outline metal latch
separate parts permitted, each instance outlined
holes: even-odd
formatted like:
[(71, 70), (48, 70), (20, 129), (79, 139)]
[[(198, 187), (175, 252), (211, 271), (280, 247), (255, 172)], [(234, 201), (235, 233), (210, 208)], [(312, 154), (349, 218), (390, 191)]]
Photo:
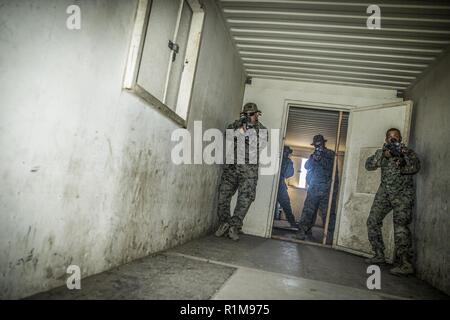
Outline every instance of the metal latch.
[(169, 41), (168, 46), (173, 52), (173, 53), (172, 61), (175, 61), (176, 57), (176, 56), (179, 52), (179, 45), (175, 43), (170, 40)]

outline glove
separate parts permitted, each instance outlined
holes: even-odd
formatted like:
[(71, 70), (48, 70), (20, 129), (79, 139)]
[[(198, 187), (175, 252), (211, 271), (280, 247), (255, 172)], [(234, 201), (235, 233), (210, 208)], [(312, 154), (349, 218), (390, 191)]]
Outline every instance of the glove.
[(384, 150), (382, 149), (378, 149), (375, 154), (375, 159), (377, 162), (381, 160), (383, 156)]

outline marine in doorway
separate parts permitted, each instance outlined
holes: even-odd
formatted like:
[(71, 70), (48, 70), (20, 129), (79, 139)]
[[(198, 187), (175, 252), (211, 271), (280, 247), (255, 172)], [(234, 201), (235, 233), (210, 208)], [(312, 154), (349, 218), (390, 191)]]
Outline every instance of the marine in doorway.
[(393, 210), (395, 252), (394, 267), (389, 271), (393, 274), (400, 275), (406, 275), (414, 273), (414, 269), (411, 260), (413, 255), (411, 233), (408, 226), (411, 222), (412, 210), (415, 200), (415, 194), (413, 180), (413, 175), (417, 173), (420, 169), (420, 161), (415, 152), (411, 149), (405, 146), (402, 142), (401, 132), (395, 128), (391, 128), (386, 133), (385, 142), (382, 148), (377, 150), (376, 153), (367, 159), (365, 165), (365, 169), (372, 171), (381, 168), (381, 182), (372, 205), (367, 221), (368, 237), (375, 256), (365, 261), (370, 264), (376, 264), (385, 263), (384, 249), (385, 248), (382, 236), (382, 224), (384, 219), (389, 212)]
[[(298, 231), (295, 237), (300, 240), (305, 240), (307, 236), (312, 234), (311, 230), (315, 222), (317, 215), (317, 211), (320, 209), (322, 220), (325, 225), (329, 199), (329, 195), (332, 181), (333, 169), (333, 165), (335, 157), (335, 152), (327, 148), (325, 138), (320, 134), (313, 137), (313, 145), (315, 149), (305, 164), (305, 169), (308, 171), (306, 179), (308, 187), (307, 194), (298, 227)], [(337, 195), (339, 182), (336, 168), (336, 176), (333, 191), (333, 197), (331, 205), (330, 214), (327, 237), (327, 242), (330, 242), (333, 237), (335, 222), (335, 216)]]
[[(239, 163), (238, 150), (238, 142), (236, 137), (234, 137), (234, 163), (230, 164), (224, 164), (218, 194), (218, 213), (220, 224), (215, 234), (219, 237), (226, 235), (233, 240), (239, 240), (239, 234), (241, 231), (244, 219), (250, 207), (256, 196), (256, 188), (258, 180), (259, 158), (259, 151), (266, 146), (267, 140), (260, 141), (259, 136), (259, 131), (267, 128), (259, 121), (260, 111), (255, 103), (247, 103), (244, 106), (239, 119), (228, 125), (227, 129), (232, 130), (238, 134), (244, 134), (249, 131), (256, 133), (257, 143), (257, 147), (252, 151), (249, 137), (245, 137), (245, 159), (244, 163)], [(233, 216), (230, 215), (230, 205), (232, 197), (238, 191), (237, 201)], [(256, 151), (256, 163), (252, 163), (251, 159)]]
[[(281, 167), (280, 172), (279, 184), (277, 196), (277, 203), (279, 203), (284, 212), (289, 223), (291, 227), (296, 228), (295, 218), (292, 212), (292, 209), (288, 192), (288, 188), (285, 180), (290, 177), (294, 176), (294, 170), (293, 161), (289, 158), (293, 151), (289, 146), (285, 146), (283, 150), (283, 155)], [(277, 211), (274, 216), (277, 217)]]

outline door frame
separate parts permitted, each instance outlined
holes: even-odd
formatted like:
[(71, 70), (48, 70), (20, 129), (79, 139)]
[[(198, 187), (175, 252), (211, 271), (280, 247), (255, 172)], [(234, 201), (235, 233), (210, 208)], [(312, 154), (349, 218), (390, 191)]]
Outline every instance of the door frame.
[[(351, 110), (356, 109), (358, 106), (350, 105), (334, 104), (323, 102), (306, 101), (286, 99), (283, 106), (282, 120), (280, 140), (280, 147), (278, 151), (278, 164), (279, 164), (277, 172), (272, 183), (272, 188), (269, 209), (268, 219), (266, 225), (266, 230), (265, 235), (267, 238), (271, 238), (272, 234), (276, 201), (280, 171), (282, 157), (281, 157), (284, 146), (288, 120), (289, 111), (290, 107), (298, 107), (311, 109), (349, 112), (349, 124), (350, 122)], [(299, 244), (300, 243), (330, 247), (330, 246), (311, 242), (298, 240)], [(339, 198), (342, 196), (340, 191), (343, 184), (340, 182), (339, 191)], [(336, 230), (333, 239), (333, 247), (334, 249), (335, 237), (337, 233)], [(342, 176), (344, 176), (345, 164), (345, 155), (344, 157), (344, 166)], [(350, 134), (347, 133), (346, 140)], [(336, 215), (336, 225), (338, 220)], [(337, 211), (338, 216), (339, 211)]]

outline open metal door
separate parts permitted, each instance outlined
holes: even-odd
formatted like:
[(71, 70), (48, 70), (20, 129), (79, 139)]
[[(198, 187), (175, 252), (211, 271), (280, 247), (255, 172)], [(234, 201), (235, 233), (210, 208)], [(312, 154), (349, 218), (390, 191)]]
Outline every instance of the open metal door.
[[(407, 144), (409, 139), (412, 107), (412, 101), (399, 102), (355, 109), (350, 112), (349, 125), (349, 130), (347, 138), (347, 148), (345, 157), (342, 183), (333, 247), (359, 255), (368, 256), (372, 253), (368, 239), (366, 222), (379, 184), (381, 175), (380, 170), (372, 171), (365, 170), (365, 160), (383, 145), (386, 130), (393, 127), (401, 130), (404, 144)], [(392, 212), (386, 216), (383, 225), (383, 236), (386, 248), (385, 253), (387, 260), (392, 262), (394, 254), (394, 244)]]

